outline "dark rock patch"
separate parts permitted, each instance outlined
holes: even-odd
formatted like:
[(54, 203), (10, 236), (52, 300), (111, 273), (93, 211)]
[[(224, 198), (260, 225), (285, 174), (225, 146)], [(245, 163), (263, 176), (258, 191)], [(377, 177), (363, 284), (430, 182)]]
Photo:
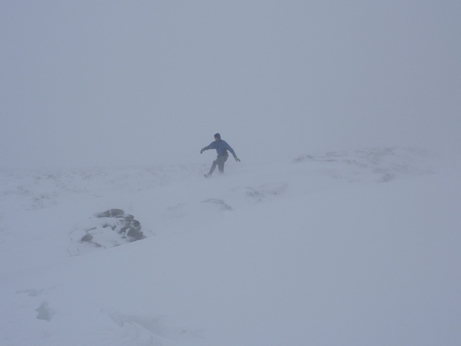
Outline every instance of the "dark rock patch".
[(100, 219), (105, 218), (110, 219), (102, 225), (105, 227), (110, 227), (114, 231), (121, 235), (124, 238), (128, 238), (132, 241), (140, 240), (145, 238), (141, 230), (141, 225), (139, 221), (135, 220), (133, 215), (127, 214), (121, 209), (111, 209), (101, 213), (97, 213), (95, 216)]
[(103, 212), (96, 213), (91, 217), (85, 221), (83, 221), (81, 226), (71, 232), (71, 243), (68, 248), (68, 252), (73, 256), (89, 252), (102, 248), (110, 248), (146, 238), (142, 230), (141, 223), (135, 219), (133, 215), (127, 214), (121, 209), (111, 209)]

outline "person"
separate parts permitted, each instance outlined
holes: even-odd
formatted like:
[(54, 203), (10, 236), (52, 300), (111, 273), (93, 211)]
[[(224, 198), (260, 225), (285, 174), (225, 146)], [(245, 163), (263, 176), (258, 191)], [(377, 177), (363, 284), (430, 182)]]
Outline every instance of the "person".
[(208, 174), (205, 174), (205, 177), (210, 177), (213, 173), (217, 166), (221, 174), (224, 173), (224, 164), (227, 160), (229, 155), (228, 152), (229, 150), (231, 152), (237, 162), (240, 162), (240, 159), (236, 155), (234, 151), (230, 145), (226, 141), (222, 140), (220, 134), (216, 133), (214, 136), (215, 141), (200, 150), (201, 155), (205, 151), (211, 149), (216, 149), (217, 153), (217, 159), (213, 161), (212, 165)]

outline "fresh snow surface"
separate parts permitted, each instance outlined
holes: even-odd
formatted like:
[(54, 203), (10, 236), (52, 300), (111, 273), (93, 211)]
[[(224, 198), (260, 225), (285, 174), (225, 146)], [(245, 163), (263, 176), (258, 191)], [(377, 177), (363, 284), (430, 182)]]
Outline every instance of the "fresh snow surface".
[[(301, 155), (289, 161), (263, 165), (228, 162), (224, 176), (203, 177), (209, 166), (196, 165), (132, 168), (99, 168), (75, 170), (0, 170), (0, 345), (108, 345), (112, 346), (161, 345), (235, 345), (459, 345), (461, 341), (461, 195), (460, 170), (447, 160), (421, 150), (383, 148), (370, 150)], [(125, 241), (109, 228), (103, 228), (94, 215), (115, 208), (122, 209), (140, 221), (145, 239), (132, 242)], [(100, 246), (79, 241), (89, 227), (93, 227)]]

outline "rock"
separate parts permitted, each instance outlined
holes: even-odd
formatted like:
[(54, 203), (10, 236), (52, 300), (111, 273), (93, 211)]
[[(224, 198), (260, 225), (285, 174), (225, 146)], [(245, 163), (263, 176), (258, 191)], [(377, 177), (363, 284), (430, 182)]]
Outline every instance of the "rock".
[(85, 242), (90, 242), (93, 238), (93, 236), (89, 233), (88, 233), (80, 239), (82, 240), (80, 241)]
[(98, 213), (94, 215), (99, 218), (106, 217), (119, 217), (124, 215), (124, 211), (120, 209), (111, 209), (102, 213)]
[(71, 233), (71, 241), (74, 245), (68, 248), (69, 252), (73, 255), (78, 255), (100, 248), (109, 248), (146, 238), (141, 229), (141, 223), (135, 219), (133, 215), (127, 214), (121, 209), (111, 209), (100, 213), (96, 213), (85, 222), (85, 225), (77, 229)]
[(127, 231), (126, 235), (135, 240), (140, 240), (145, 238), (145, 237), (141, 231), (139, 230), (141, 229), (131, 228)]
[(124, 210), (120, 209), (111, 209), (104, 212), (95, 214), (96, 217), (104, 220), (102, 227), (110, 227), (114, 231), (121, 235), (122, 239), (127, 239), (130, 241), (140, 240), (145, 238), (141, 230), (141, 225), (139, 221), (135, 220), (133, 215), (129, 214), (125, 214)]

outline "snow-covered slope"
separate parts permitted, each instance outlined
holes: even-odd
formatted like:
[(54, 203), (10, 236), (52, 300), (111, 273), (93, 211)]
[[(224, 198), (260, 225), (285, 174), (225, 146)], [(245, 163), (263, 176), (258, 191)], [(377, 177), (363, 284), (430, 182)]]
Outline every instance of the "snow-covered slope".
[[(138, 168), (22, 171), (2, 170), (0, 180), (0, 345), (340, 345), (458, 345), (461, 339), (460, 213), (461, 193), (458, 170), (424, 151), (396, 148), (304, 155), (287, 162), (261, 166), (229, 163), (225, 176), (202, 177), (208, 167), (199, 165)], [(139, 220), (145, 239), (131, 241), (104, 225), (95, 215), (111, 209), (121, 209)], [(99, 246), (79, 240), (90, 228)]]

